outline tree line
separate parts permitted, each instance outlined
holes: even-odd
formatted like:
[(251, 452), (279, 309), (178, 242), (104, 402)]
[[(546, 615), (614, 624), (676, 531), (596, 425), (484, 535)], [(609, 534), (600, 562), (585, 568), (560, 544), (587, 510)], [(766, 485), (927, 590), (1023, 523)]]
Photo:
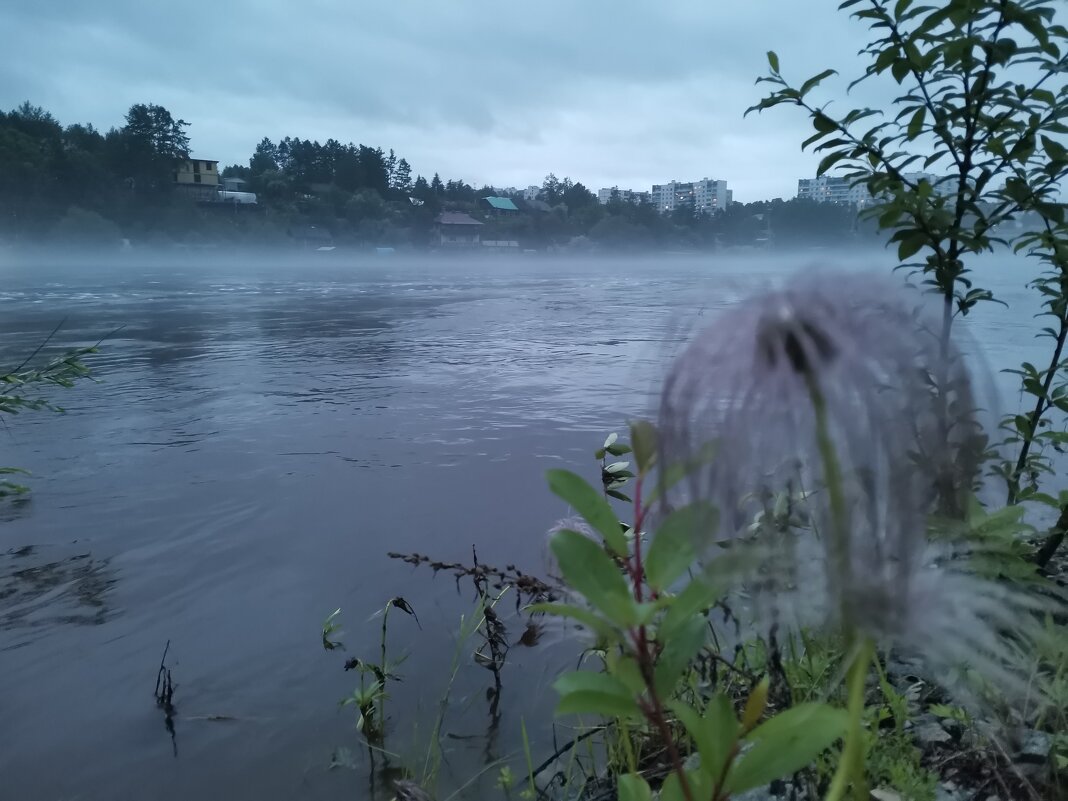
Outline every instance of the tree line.
[(257, 194), (256, 207), (198, 203), (195, 197), (175, 188), (175, 168), (190, 157), (189, 123), (156, 104), (134, 104), (121, 124), (103, 133), (88, 124), (62, 125), (49, 111), (27, 102), (8, 112), (0, 112), (0, 242), (59, 242), (112, 245), (125, 238), (136, 244), (277, 244), (300, 241), (300, 232), (312, 228), (338, 245), (428, 247), (435, 218), (444, 210), (466, 212), (485, 222), (482, 238), (516, 240), (522, 248), (591, 250), (700, 249), (728, 246), (819, 246), (866, 239), (874, 234), (857, 220), (856, 208), (796, 199), (732, 205), (714, 215), (700, 214), (687, 204), (663, 214), (651, 205), (614, 200), (605, 205), (581, 182), (548, 174), (534, 203), (513, 195), (520, 212), (490, 214), (480, 199), (502, 193), (486, 185), (477, 189), (463, 179), (415, 175), (408, 161), (390, 149), (329, 139), (322, 143), (293, 136), (259, 141), (246, 164), (225, 166), (222, 177), (244, 179), (246, 190)]

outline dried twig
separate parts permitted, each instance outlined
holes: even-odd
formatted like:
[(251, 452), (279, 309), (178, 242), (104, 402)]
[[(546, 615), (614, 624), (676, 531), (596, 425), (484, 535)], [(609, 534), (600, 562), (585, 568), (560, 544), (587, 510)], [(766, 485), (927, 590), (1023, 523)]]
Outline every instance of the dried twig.
[(458, 583), (461, 578), (471, 578), (477, 582), (482, 581), (498, 590), (508, 587), (517, 591), (517, 606), (523, 602), (536, 603), (556, 600), (560, 594), (560, 588), (535, 576), (525, 574), (511, 563), (502, 569), (478, 562), (476, 555), (473, 565), (457, 562), (447, 562), (435, 560), (428, 556), (417, 553), (406, 554), (391, 552), (387, 556), (415, 566), (428, 566), (435, 574), (444, 571), (453, 575)]
[(154, 695), (158, 707), (165, 712), (165, 727), (171, 738), (173, 754), (177, 758), (176, 730), (174, 724), (174, 719), (176, 711), (173, 701), (176, 686), (173, 682), (171, 671), (166, 665), (166, 659), (169, 651), (170, 639), (166, 644), (158, 671)]

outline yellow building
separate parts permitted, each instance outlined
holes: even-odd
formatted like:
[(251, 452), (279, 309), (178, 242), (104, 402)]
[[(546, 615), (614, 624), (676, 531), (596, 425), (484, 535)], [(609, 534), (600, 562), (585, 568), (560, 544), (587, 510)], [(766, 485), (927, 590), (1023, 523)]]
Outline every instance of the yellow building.
[(218, 161), (198, 159), (190, 159), (179, 164), (174, 173), (174, 180), (177, 185), (193, 185), (197, 184), (213, 188), (218, 188), (220, 182), (218, 165)]

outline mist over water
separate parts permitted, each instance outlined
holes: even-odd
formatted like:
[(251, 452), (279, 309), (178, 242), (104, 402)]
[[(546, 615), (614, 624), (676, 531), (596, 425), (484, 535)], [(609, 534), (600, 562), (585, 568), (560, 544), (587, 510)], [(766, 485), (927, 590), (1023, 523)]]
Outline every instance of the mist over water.
[[(364, 771), (327, 770), (335, 746), (361, 752), (351, 713), (336, 706), (358, 680), (340, 668), (346, 656), (376, 656), (380, 622), (368, 618), (395, 594), (410, 600), (423, 627), (402, 616), (390, 617), (391, 650), (409, 654), (390, 711), (387, 745), (413, 761), (422, 757), (452, 659), (459, 617), (473, 608), (469, 589), (387, 558), (387, 551), (416, 551), (446, 560), (479, 559), (541, 573), (546, 530), (568, 511), (543, 486), (545, 468), (564, 465), (594, 478), (592, 450), (630, 418), (649, 414), (667, 361), (689, 331), (755, 289), (817, 265), (888, 271), (892, 256), (878, 252), (598, 259), (376, 259), (315, 253), (300, 257), (168, 255), (83, 258), (53, 255), (0, 260), (0, 359), (16, 365), (64, 320), (52, 344), (64, 348), (106, 338), (91, 365), (98, 381), (55, 396), (68, 414), (27, 413), (3, 431), (0, 463), (32, 469), (30, 501), (3, 507), (0, 552), (0, 674), (8, 690), (0, 698), (0, 796), (15, 798), (335, 798), (369, 793)], [(506, 668), (499, 734), (487, 733), (486, 674), (464, 650), (447, 723), (442, 787), (460, 786), (491, 757), (509, 757), (520, 747), (520, 721), (540, 736), (533, 758), (547, 754), (552, 676), (573, 660), (570, 645), (550, 642), (535, 649), (513, 648)], [(964, 324), (984, 355), (1002, 410), (1015, 408), (1015, 382), (998, 371), (1045, 352), (1032, 338), (1038, 299), (1025, 288), (1036, 266), (1018, 257), (992, 256), (977, 263), (975, 280), (1010, 306), (982, 305)], [(176, 756), (151, 692), (165, 641), (177, 689)], [(346, 652), (324, 653), (318, 635), (323, 618), (341, 606)]]

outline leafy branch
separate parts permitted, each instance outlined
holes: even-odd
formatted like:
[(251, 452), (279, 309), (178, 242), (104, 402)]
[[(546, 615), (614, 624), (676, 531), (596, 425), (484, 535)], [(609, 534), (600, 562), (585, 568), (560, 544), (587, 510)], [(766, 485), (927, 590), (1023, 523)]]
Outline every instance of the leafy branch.
[[(768, 52), (769, 74), (757, 80), (775, 88), (745, 114), (784, 105), (799, 107), (809, 116), (815, 132), (801, 144), (821, 154), (817, 177), (834, 169), (845, 181), (866, 187), (870, 200), (861, 213), (889, 232), (900, 262), (943, 298), (942, 343), (946, 347), (955, 317), (966, 315), (978, 302), (996, 300), (991, 291), (973, 286), (967, 258), (1008, 246), (1044, 261), (1049, 270), (1030, 284), (1043, 298), (1044, 314), (1054, 321), (1041, 332), (1052, 344), (1048, 365), (1042, 368), (1026, 362), (1018, 371), (1022, 392), (1033, 400), (1029, 410), (1007, 417), (1001, 426), (1016, 454), (995, 464), (992, 470), (1006, 481), (1008, 504), (1037, 499), (1068, 514), (1068, 501), (1040, 491), (1039, 478), (1052, 472), (1048, 448), (1060, 452), (1068, 442), (1068, 432), (1054, 429), (1051, 412), (1068, 413), (1068, 385), (1062, 379), (1068, 335), (1068, 233), (1060, 190), (1068, 171), (1068, 88), (1061, 79), (1068, 67), (1068, 29), (1055, 22), (1055, 5), (1047, 0), (954, 0), (935, 6), (907, 0), (846, 0), (838, 7), (869, 26), (874, 38), (859, 53), (870, 60), (864, 72), (849, 87), (887, 75), (904, 91), (891, 102), (898, 112), (891, 120), (878, 110), (859, 108), (838, 116), (810, 100), (811, 93), (836, 71), (824, 70), (795, 87), (783, 76), (777, 54)], [(1063, 541), (1063, 526), (1056, 527), (1040, 550), (1040, 558), (1051, 558), (1050, 544)], [(1038, 226), (1015, 233), (1010, 226), (1036, 222)], [(909, 171), (919, 167), (946, 171), (940, 175)], [(873, 126), (860, 125), (872, 117), (881, 118)], [(923, 261), (907, 261), (924, 251)]]
[[(59, 329), (58, 325), (41, 344), (19, 365), (0, 374), (0, 422), (6, 423), (4, 415), (16, 415), (25, 411), (47, 410), (62, 414), (65, 410), (45, 396), (37, 393), (49, 387), (71, 388), (78, 380), (90, 377), (90, 369), (83, 363), (83, 358), (98, 352), (98, 345), (74, 349), (51, 359), (39, 367), (28, 366), (51, 340)], [(5, 479), (0, 479), (0, 497), (28, 493), (26, 486)], [(0, 475), (28, 474), (26, 470), (10, 467), (0, 467)]]
[[(877, 37), (860, 52), (872, 61), (852, 86), (888, 72), (897, 85), (911, 84), (893, 103), (901, 108), (895, 117), (858, 132), (859, 122), (883, 113), (866, 107), (836, 117), (807, 98), (835, 70), (824, 70), (795, 87), (783, 77), (776, 53), (768, 52), (770, 74), (757, 80), (778, 87), (745, 113), (786, 105), (798, 106), (810, 116), (815, 132), (801, 146), (824, 154), (817, 170), (818, 177), (837, 167), (847, 181), (865, 185), (872, 199), (863, 213), (894, 232), (890, 241), (898, 244), (898, 257), (903, 262), (926, 248), (929, 252), (924, 262), (910, 263), (945, 300), (944, 337), (948, 337), (954, 314), (966, 314), (979, 301), (993, 299), (991, 292), (972, 288), (964, 258), (1007, 243), (994, 232), (1031, 208), (1019, 196), (996, 185), (996, 178), (1008, 178), (1039, 165), (1047, 154), (1036, 151), (1035, 143), (1066, 132), (1064, 99), (1042, 87), (1066, 69), (1061, 47), (1068, 39), (1064, 26), (1053, 25), (1054, 6), (1041, 0), (964, 2), (957, 0), (938, 7), (900, 0), (891, 7), (881, 0), (847, 0), (839, 6), (868, 24)], [(924, 170), (951, 162), (952, 174), (937, 177), (907, 172), (921, 164)], [(1029, 85), (1013, 80), (1023, 69), (1038, 70), (1038, 77)], [(1012, 35), (1019, 29), (1033, 41), (1022, 46)]]
[[(636, 423), (630, 432), (637, 473), (634, 484), (633, 525), (624, 529), (606, 498), (576, 474), (563, 470), (549, 471), (549, 487), (585, 519), (595, 536), (564, 529), (552, 536), (551, 548), (570, 591), (587, 605), (553, 603), (537, 604), (531, 610), (574, 620), (596, 634), (605, 665), (605, 672), (578, 671), (562, 675), (554, 685), (561, 696), (557, 714), (594, 714), (618, 720), (623, 728), (643, 722), (666, 755), (670, 771), (659, 791), (663, 801), (719, 801), (800, 770), (846, 732), (846, 712), (820, 703), (799, 704), (767, 718), (769, 680), (759, 680), (750, 689), (740, 718), (724, 691), (694, 698), (687, 688), (690, 669), (707, 645), (709, 634), (708, 610), (720, 600), (724, 586), (711, 571), (684, 578), (696, 559), (691, 532), (714, 524), (715, 512), (708, 504), (694, 504), (670, 512), (653, 533), (644, 531), (650, 505), (641, 488), (655, 466), (655, 431), (648, 423)], [(653, 791), (630, 754), (630, 772), (618, 778), (619, 798), (649, 800)], [(689, 741), (701, 760), (696, 767), (684, 761), (680, 744)], [(605, 447), (625, 448), (612, 437)]]

